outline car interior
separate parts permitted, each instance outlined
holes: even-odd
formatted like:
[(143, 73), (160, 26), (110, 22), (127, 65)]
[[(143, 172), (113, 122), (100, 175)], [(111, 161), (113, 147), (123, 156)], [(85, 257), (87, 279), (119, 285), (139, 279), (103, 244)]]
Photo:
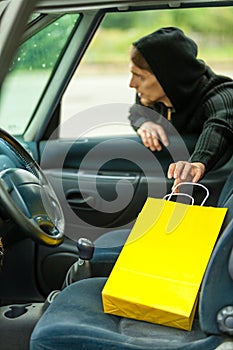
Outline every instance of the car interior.
[[(233, 280), (232, 275), (233, 231), (232, 203), (233, 199), (232, 184), (233, 172), (227, 180), (220, 197), (218, 206), (228, 208), (219, 238), (207, 268), (200, 292), (199, 305), (193, 326), (190, 332), (175, 328), (131, 319), (104, 313), (101, 292), (106, 281), (105, 277), (82, 276), (80, 281), (71, 284), (55, 295), (54, 299), (41, 318), (33, 331), (30, 344), (32, 349), (59, 349), (68, 348), (73, 349), (82, 348), (91, 349), (95, 348), (100, 349), (209, 349), (216, 349), (223, 344), (230, 344), (229, 339), (232, 335), (232, 294)], [(107, 247), (102, 255), (96, 249), (96, 259), (92, 259), (90, 254), (90, 260), (94, 269), (95, 263), (107, 267), (112, 257), (112, 266), (116, 253), (116, 249), (112, 253), (111, 248)], [(89, 263), (88, 253), (86, 258)], [(109, 238), (107, 233), (105, 238)], [(56, 317), (59, 313), (60, 317)]]
[[(0, 350), (84, 349), (89, 350), (152, 350), (157, 349), (196, 350), (233, 349), (233, 148), (230, 144), (228, 151), (200, 181), (211, 193), (204, 205), (229, 208), (208, 265), (200, 289), (198, 305), (192, 330), (188, 332), (174, 328), (107, 314), (103, 312), (101, 291), (145, 202), (148, 197), (162, 198), (171, 192), (173, 181), (166, 176), (169, 163), (181, 159), (188, 159), (194, 149), (198, 135), (192, 134), (179, 135), (175, 130), (170, 139), (170, 146), (155, 153), (146, 148), (128, 121), (128, 112), (135, 99), (135, 93), (129, 87), (129, 47), (135, 39), (160, 27), (170, 25), (178, 26), (194, 37), (199, 46), (199, 54), (217, 73), (233, 77), (232, 43), (233, 31), (233, 2), (228, 0), (150, 0), (146, 1), (108, 0), (87, 1), (83, 0), (0, 0), (1, 51), (0, 58), (0, 256)], [(196, 204), (200, 205), (204, 193), (196, 188), (191, 190)]]

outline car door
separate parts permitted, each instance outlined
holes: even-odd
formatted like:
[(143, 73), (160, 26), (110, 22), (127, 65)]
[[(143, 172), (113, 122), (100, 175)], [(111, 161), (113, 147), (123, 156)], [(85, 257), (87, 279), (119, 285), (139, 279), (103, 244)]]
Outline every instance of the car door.
[[(128, 50), (131, 42), (144, 32), (154, 28), (143, 25), (149, 17), (152, 25), (163, 17), (164, 25), (175, 24), (176, 18), (183, 18), (186, 27), (184, 9), (172, 9), (167, 4), (162, 9), (155, 1), (153, 6), (136, 3), (130, 7), (110, 5), (79, 6), (71, 0), (69, 12), (64, 4), (58, 8), (55, 3), (41, 2), (37, 7), (38, 12), (32, 20), (24, 37), (26, 41), (14, 60), (23, 71), (27, 65), (27, 73), (33, 73), (33, 76), (25, 74), (19, 85), (20, 72), (15, 71), (18, 80), (9, 79), (5, 86), (4, 94), (11, 95), (7, 91), (12, 82), (21, 102), (9, 113), (9, 103), (1, 103), (1, 125), (15, 135), (41, 165), (53, 186), (62, 205), (66, 220), (66, 241), (57, 249), (40, 246), (36, 247), (30, 258), (30, 262), (35, 265), (37, 287), (44, 296), (52, 289), (60, 288), (67, 269), (77, 258), (76, 242), (80, 236), (94, 240), (106, 231), (131, 227), (140, 211), (147, 196), (162, 197), (171, 189), (172, 181), (167, 179), (167, 168), (172, 161), (188, 158), (194, 148), (197, 135), (186, 135), (182, 137), (176, 133), (171, 135), (170, 143), (172, 147), (153, 153), (143, 146), (139, 137), (129, 124), (128, 111), (135, 99), (134, 92), (128, 88)], [(221, 188), (232, 166), (232, 161), (222, 167), (218, 167), (202, 180), (210, 189), (211, 195), (208, 204), (215, 205)], [(127, 45), (117, 62), (115, 47), (119, 49), (123, 37), (128, 35)], [(140, 30), (134, 31), (134, 15), (138, 10), (141, 20), (145, 19)], [(32, 60), (27, 60), (25, 54), (29, 40), (33, 53)], [(129, 27), (123, 27), (120, 32), (115, 29), (123, 23), (131, 23)], [(170, 16), (171, 11), (176, 11), (172, 23)], [(115, 22), (119, 15), (121, 21)], [(108, 24), (116, 22), (115, 27)]]
[[(127, 59), (120, 64), (120, 71), (112, 73), (113, 64), (106, 64), (101, 67), (96, 62), (90, 63), (95, 55), (95, 44), (100, 45), (106, 55), (110, 54), (106, 44), (104, 50), (101, 44), (108, 40), (102, 36), (104, 25), (110, 16), (116, 17), (119, 13), (112, 14), (107, 14), (99, 29), (93, 39), (93, 43), (87, 50), (55, 110), (54, 115), (60, 115), (60, 128), (52, 131), (49, 140), (40, 142), (40, 157), (42, 166), (58, 194), (66, 217), (66, 235), (75, 241), (82, 236), (94, 240), (106, 231), (132, 227), (135, 219), (139, 213), (148, 195), (154, 197), (163, 197), (170, 189), (173, 182), (168, 180), (166, 175), (169, 164), (174, 161), (182, 159), (188, 159), (195, 146), (197, 135), (185, 135), (181, 138), (176, 132), (170, 138), (171, 147), (160, 152), (154, 153), (145, 148), (137, 134), (130, 125), (128, 119), (128, 111), (135, 98), (134, 93), (128, 87), (129, 76)], [(201, 181), (209, 188), (211, 195), (207, 204), (216, 205), (219, 194), (226, 177), (232, 166), (232, 160), (222, 167), (219, 163), (214, 170)], [(196, 199), (203, 198), (203, 193), (196, 193)], [(95, 63), (97, 67), (97, 72), (93, 72)], [(230, 158), (231, 154), (226, 154), (226, 159)], [(106, 70), (110, 70), (110, 75), (106, 74)]]
[[(180, 136), (176, 131), (172, 132), (170, 143), (172, 147), (164, 148), (162, 152), (151, 152), (143, 146), (140, 139), (129, 123), (128, 116), (130, 107), (135, 99), (135, 92), (129, 88), (129, 65), (128, 50), (135, 35), (127, 34), (132, 29), (130, 25), (126, 29), (122, 23), (133, 23), (134, 12), (120, 13), (114, 9), (112, 13), (106, 13), (103, 19), (103, 12), (98, 12), (89, 24), (83, 46), (83, 51), (90, 40), (91, 42), (80, 62), (80, 57), (76, 58), (77, 69), (73, 72), (74, 67), (72, 65), (72, 78), (61, 97), (53, 115), (60, 115), (60, 124), (45, 142), (40, 142), (40, 150), (41, 164), (59, 194), (67, 220), (67, 236), (74, 238), (84, 235), (91, 239), (95, 239), (101, 234), (109, 230), (130, 227), (140, 211), (147, 196), (163, 197), (170, 190), (172, 182), (168, 180), (166, 175), (169, 164), (174, 161), (182, 159), (188, 159), (195, 146), (197, 135), (193, 134)], [(217, 201), (218, 195), (223, 184), (225, 177), (232, 165), (231, 162), (222, 168), (219, 163), (215, 170), (202, 181), (210, 188), (211, 194), (208, 203), (214, 205)], [(113, 27), (121, 26), (125, 34), (129, 36), (127, 48), (117, 62), (114, 61), (114, 47), (119, 47), (122, 40), (121, 36), (112, 43), (107, 45), (109, 23), (116, 23), (119, 15), (122, 21)], [(173, 11), (140, 11), (141, 17), (154, 16), (158, 18)], [(193, 9), (195, 16), (203, 18), (203, 12), (196, 13), (201, 9)], [(101, 24), (92, 39), (93, 29), (101, 20)], [(101, 56), (103, 62), (102, 66), (98, 61)], [(77, 55), (81, 47), (72, 53)], [(225, 159), (231, 157), (230, 150)], [(183, 10), (177, 10), (177, 16)], [(149, 27), (144, 32), (154, 29)], [(222, 159), (222, 165), (226, 160)], [(166, 25), (168, 20), (164, 19)]]

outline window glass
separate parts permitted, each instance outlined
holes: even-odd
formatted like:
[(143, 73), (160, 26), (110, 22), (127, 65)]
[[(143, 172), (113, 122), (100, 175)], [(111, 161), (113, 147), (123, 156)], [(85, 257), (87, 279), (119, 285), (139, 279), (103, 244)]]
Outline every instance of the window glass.
[(76, 22), (78, 15), (66, 15), (53, 22), (22, 44), (19, 48), (7, 77), (2, 88), (0, 103), (0, 126), (10, 133), (15, 134), (23, 134), (32, 116), (38, 102), (52, 73)]
[[(110, 105), (107, 111), (109, 115), (109, 125), (102, 125), (91, 130), (87, 125), (87, 135), (118, 135), (134, 133), (128, 122), (127, 113), (127, 107), (133, 103), (135, 98), (135, 92), (129, 88), (129, 52), (131, 43), (146, 34), (165, 26), (177, 26), (196, 41), (199, 47), (199, 58), (204, 60), (218, 73), (233, 76), (233, 48), (232, 44), (233, 34), (233, 7), (221, 7), (217, 8), (177, 9), (124, 13), (111, 13), (107, 14), (71, 81), (63, 98), (62, 107), (60, 137), (77, 137), (76, 128), (66, 127), (66, 121), (73, 116), (80, 117), (80, 123), (85, 123), (86, 118), (81, 117), (85, 110), (93, 111), (93, 118), (98, 118), (96, 111), (100, 110), (98, 106)], [(121, 104), (126, 108), (119, 108), (119, 123), (115, 123), (116, 113), (112, 110)]]

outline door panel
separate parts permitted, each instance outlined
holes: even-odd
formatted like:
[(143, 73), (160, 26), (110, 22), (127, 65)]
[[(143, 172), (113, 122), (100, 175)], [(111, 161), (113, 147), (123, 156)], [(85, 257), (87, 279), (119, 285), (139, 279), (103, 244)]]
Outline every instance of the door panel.
[[(178, 139), (171, 142), (175, 146), (172, 152), (165, 149), (160, 152), (153, 153), (144, 147), (136, 134), (134, 136), (110, 139), (100, 138), (94, 138), (79, 140), (59, 140), (40, 143), (41, 165), (51, 182), (62, 204), (66, 219), (66, 235), (75, 240), (79, 237), (84, 235), (93, 240), (103, 233), (114, 228), (131, 227), (142, 206), (148, 195), (161, 198), (169, 191), (172, 183), (166, 176), (167, 168), (177, 155), (189, 156), (187, 150), (183, 151), (183, 140)], [(194, 146), (196, 137), (187, 137), (188, 147), (191, 153)]]

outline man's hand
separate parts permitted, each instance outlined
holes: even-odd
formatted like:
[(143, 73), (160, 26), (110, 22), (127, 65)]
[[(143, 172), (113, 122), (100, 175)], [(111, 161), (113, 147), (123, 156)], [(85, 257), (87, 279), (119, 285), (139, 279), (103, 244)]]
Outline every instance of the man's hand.
[[(199, 181), (203, 176), (205, 172), (205, 166), (204, 164), (199, 162), (195, 162), (191, 163), (186, 161), (179, 161), (175, 163), (172, 163), (169, 167), (168, 172), (167, 174), (169, 179), (170, 179), (174, 178), (175, 180), (173, 185), (172, 190), (174, 189), (176, 185), (182, 182), (193, 182), (195, 183)], [(178, 192), (178, 189), (175, 191)]]
[(149, 122), (144, 122), (137, 131), (138, 135), (141, 137), (143, 144), (147, 147), (152, 151), (161, 151), (162, 147), (161, 142), (164, 146), (168, 146), (169, 144), (167, 136), (162, 126), (158, 124), (148, 121)]

